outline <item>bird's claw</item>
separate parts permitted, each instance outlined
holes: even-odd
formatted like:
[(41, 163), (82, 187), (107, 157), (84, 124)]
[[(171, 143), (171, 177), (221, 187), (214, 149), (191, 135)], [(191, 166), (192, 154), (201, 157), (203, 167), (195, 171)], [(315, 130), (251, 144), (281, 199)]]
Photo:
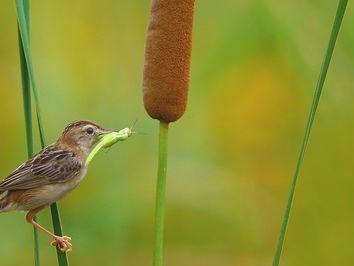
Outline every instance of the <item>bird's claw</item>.
[(72, 244), (70, 243), (71, 239), (71, 237), (65, 236), (55, 236), (53, 242), (52, 240), (51, 245), (55, 247), (58, 246), (59, 250), (62, 252), (68, 252), (72, 251)]

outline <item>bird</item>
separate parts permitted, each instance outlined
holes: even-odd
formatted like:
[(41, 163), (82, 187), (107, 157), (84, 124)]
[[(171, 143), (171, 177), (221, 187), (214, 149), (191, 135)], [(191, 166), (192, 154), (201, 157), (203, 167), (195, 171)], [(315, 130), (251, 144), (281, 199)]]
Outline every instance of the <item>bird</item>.
[(17, 168), (0, 183), (0, 213), (12, 211), (27, 211), (26, 217), (26, 221), (53, 238), (51, 245), (59, 248), (60, 251), (65, 252), (72, 251), (72, 245), (70, 236), (62, 236), (56, 235), (37, 223), (34, 219), (36, 214), (60, 199), (77, 187), (80, 182), (85, 177), (87, 170), (85, 161), (91, 151), (103, 136), (116, 131), (103, 128), (96, 123), (86, 120), (79, 120), (73, 122), (66, 126), (62, 133), (55, 143), (44, 148)]

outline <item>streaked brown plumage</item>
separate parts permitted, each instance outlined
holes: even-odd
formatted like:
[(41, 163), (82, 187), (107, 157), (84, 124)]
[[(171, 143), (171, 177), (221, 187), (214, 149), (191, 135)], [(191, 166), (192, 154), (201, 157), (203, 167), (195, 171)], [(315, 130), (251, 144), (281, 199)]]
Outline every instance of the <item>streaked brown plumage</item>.
[(0, 183), (0, 212), (5, 212), (15, 210), (20, 210), (29, 211), (26, 217), (27, 221), (53, 237), (52, 245), (55, 246), (59, 245), (60, 250), (65, 251), (69, 251), (72, 249), (71, 238), (66, 236), (56, 236), (35, 222), (33, 218), (38, 212), (60, 199), (69, 192), (75, 188), (84, 177), (86, 173), (85, 161), (90, 152), (102, 135), (113, 131), (107, 130), (90, 121), (80, 120), (72, 123), (67, 126), (58, 140), (53, 144), (48, 146), (35, 155), (16, 169)]

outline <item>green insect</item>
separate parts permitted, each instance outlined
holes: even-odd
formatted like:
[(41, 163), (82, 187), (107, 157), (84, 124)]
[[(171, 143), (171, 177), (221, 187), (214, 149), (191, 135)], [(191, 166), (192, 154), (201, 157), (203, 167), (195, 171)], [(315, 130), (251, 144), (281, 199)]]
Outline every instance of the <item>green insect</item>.
[(114, 132), (104, 135), (101, 139), (96, 145), (90, 153), (87, 158), (85, 164), (87, 166), (98, 152), (100, 150), (103, 148), (108, 148), (110, 147), (119, 141), (123, 141), (129, 138), (134, 132), (132, 131), (132, 127), (130, 128), (125, 128), (117, 132)]

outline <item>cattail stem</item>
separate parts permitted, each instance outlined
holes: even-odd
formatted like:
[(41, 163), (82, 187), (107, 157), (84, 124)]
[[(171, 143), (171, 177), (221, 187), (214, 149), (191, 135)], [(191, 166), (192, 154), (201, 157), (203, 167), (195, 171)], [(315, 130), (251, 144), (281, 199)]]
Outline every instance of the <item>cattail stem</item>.
[(161, 266), (163, 259), (163, 247), (164, 225), (164, 212), (165, 196), (166, 180), (168, 145), (168, 128), (169, 124), (164, 122), (160, 122), (159, 137), (158, 167), (157, 183), (156, 196), (155, 223), (155, 240), (154, 259), (153, 266)]
[(294, 197), (298, 177), (304, 158), (312, 127), (315, 117), (316, 112), (327, 73), (337, 38), (341, 24), (345, 11), (347, 3), (347, 0), (339, 0), (337, 11), (329, 41), (328, 45), (321, 68), (312, 103), (304, 135), (302, 144), (296, 166), (287, 203), (284, 214), (279, 237), (277, 245), (275, 254), (273, 260), (273, 266), (277, 266), (279, 265), (282, 252), (291, 209)]
[(166, 180), (168, 126), (170, 122), (176, 121), (184, 114), (187, 104), (190, 76), (190, 68), (192, 41), (192, 31), (194, 8), (195, 0), (179, 0), (175, 1), (151, 0), (151, 6), (147, 34), (145, 52), (145, 59), (143, 83), (143, 92), (144, 106), (147, 112), (152, 118), (160, 120), (159, 146), (158, 165), (158, 175), (156, 195), (155, 226), (155, 231), (154, 266), (161, 266), (163, 262), (164, 209)]

